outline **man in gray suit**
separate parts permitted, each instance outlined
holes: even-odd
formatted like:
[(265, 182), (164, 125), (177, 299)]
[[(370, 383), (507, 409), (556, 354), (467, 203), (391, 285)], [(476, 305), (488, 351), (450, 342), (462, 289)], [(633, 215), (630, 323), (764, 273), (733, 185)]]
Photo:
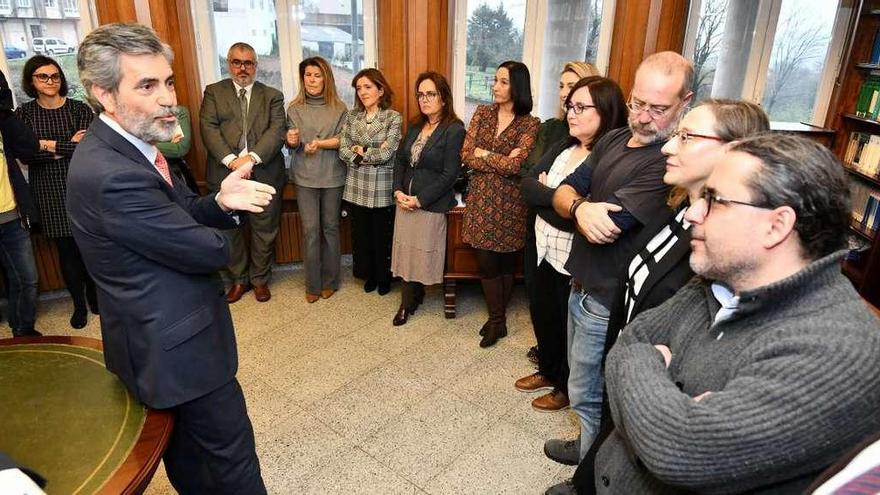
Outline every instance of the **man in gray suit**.
[[(282, 190), (285, 180), (283, 156), (280, 152), (285, 136), (286, 127), (282, 93), (255, 80), (258, 59), (252, 46), (240, 42), (232, 45), (227, 54), (228, 69), (232, 77), (207, 86), (205, 90), (200, 115), (201, 136), (208, 151), (206, 178), (209, 190), (215, 193), (228, 173), (248, 163), (254, 163), (252, 179), (272, 186), (277, 190)], [(258, 302), (266, 302), (271, 296), (268, 286), (270, 275), (274, 241), (279, 227), (282, 199), (277, 194), (261, 214), (249, 214), (250, 232), (250, 257), (247, 251), (240, 227), (227, 231), (232, 251), (231, 260), (227, 268), (233, 283), (226, 295), (229, 304), (237, 301), (252, 287)]]

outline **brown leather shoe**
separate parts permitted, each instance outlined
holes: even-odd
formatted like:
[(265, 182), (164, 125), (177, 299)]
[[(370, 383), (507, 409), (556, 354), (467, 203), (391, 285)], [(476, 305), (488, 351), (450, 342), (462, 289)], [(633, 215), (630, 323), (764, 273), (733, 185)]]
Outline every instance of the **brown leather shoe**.
[(234, 303), (241, 299), (244, 293), (248, 292), (252, 288), (250, 284), (245, 284), (233, 283), (226, 295), (226, 301), (230, 304)]
[(334, 289), (330, 288), (323, 288), (320, 293), (320, 297), (324, 299), (327, 299), (334, 295), (335, 291)]
[(556, 388), (553, 391), (537, 398), (532, 401), (532, 407), (538, 411), (545, 412), (554, 412), (563, 410), (570, 407), (570, 402), (568, 396)]
[(538, 372), (520, 379), (515, 382), (515, 388), (520, 391), (525, 392), (535, 392), (543, 390), (552, 390), (555, 388), (552, 382), (543, 375)]
[(311, 304), (316, 302), (320, 299), (320, 295), (312, 294), (307, 292), (305, 296), (306, 301)]
[(269, 289), (268, 285), (257, 285), (253, 286), (255, 297), (258, 302), (264, 302), (268, 301), (271, 297), (271, 293)]

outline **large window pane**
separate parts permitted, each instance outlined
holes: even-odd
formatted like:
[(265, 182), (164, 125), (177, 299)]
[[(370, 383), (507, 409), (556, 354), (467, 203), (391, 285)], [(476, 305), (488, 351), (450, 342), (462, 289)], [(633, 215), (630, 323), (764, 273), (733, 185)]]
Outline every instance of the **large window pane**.
[(831, 43), (831, 36), (838, 2), (826, 0), (784, 0), (781, 7), (762, 102), (764, 108), (771, 120), (795, 122), (810, 121), (814, 110), (816, 94), (823, 72), (827, 53)]
[(211, 4), (210, 16), (212, 20), (216, 54), (218, 58), (219, 79), (230, 77), (226, 57), (229, 47), (236, 42), (245, 42), (253, 46), (258, 56), (258, 63), (256, 79), (267, 85), (278, 89), (282, 89), (282, 80), (276, 22), (275, 4), (272, 0), (224, 1), (213, 0)]
[(585, 61), (595, 64), (596, 62), (602, 17), (602, 0), (550, 0), (547, 6), (547, 21), (544, 31), (539, 92), (535, 114), (543, 120), (557, 115), (559, 109), (558, 86), (559, 72), (568, 61)]
[(303, 16), (300, 22), (301, 43), (303, 59), (313, 56), (321, 56), (331, 63), (339, 94), (350, 108), (354, 102), (354, 91), (351, 85), (353, 76), (364, 67), (364, 35), (363, 4), (362, 0), (305, 0), (302, 5)]
[(477, 105), (493, 102), (491, 87), (493, 82), (495, 70), (500, 63), (509, 60), (521, 60), (523, 49), (523, 31), (525, 22), (526, 0), (485, 0), (468, 2), (465, 81), (465, 114), (461, 117), (468, 123)]
[(711, 96), (716, 69), (721, 50), (725, 26), (728, 0), (704, 0), (701, 6), (700, 17), (698, 23), (693, 59), (695, 74), (694, 84), (692, 88), (695, 102)]
[(62, 2), (0, 2), (0, 14), (3, 18), (0, 30), (9, 72), (8, 76), (18, 104), (31, 100), (21, 89), (21, 78), (24, 65), (28, 58), (36, 54), (43, 54), (54, 58), (62, 68), (68, 81), (69, 89), (69, 97), (85, 101), (85, 93), (80, 82), (76, 65), (76, 50), (79, 42), (87, 33), (81, 32), (79, 7), (76, 2), (67, 0)]

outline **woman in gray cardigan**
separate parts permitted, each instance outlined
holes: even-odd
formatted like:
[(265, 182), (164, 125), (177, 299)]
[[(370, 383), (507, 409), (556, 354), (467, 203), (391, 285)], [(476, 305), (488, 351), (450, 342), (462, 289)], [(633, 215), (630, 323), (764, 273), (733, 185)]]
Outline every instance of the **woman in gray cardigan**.
[(299, 65), (300, 86), (298, 95), (291, 103), (287, 112), (288, 127), (286, 143), (291, 151), (290, 177), (297, 187), (297, 202), (301, 218), (305, 242), (304, 264), (306, 273), (306, 300), (310, 303), (332, 296), (340, 285), (340, 250), (339, 223), (342, 197), (347, 168), (339, 158), (339, 136), (346, 116), (346, 106), (337, 95), (333, 74), (328, 63), (321, 56), (304, 59)]

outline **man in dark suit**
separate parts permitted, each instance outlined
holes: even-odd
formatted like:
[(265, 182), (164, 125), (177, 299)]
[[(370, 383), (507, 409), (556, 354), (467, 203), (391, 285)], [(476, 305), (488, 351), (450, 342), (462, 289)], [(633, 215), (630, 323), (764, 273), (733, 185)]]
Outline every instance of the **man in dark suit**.
[(170, 64), (173, 54), (151, 29), (135, 24), (108, 24), (91, 32), (81, 44), (77, 60), (80, 76), (92, 106), (99, 113), (72, 157), (68, 178), (68, 206), (73, 233), (88, 268), (97, 285), (106, 365), (144, 405), (175, 412), (175, 427), (164, 461), (170, 482), (181, 493), (265, 493), (255, 449), (253, 433), (240, 386), (236, 380), (237, 354), (232, 320), (216, 272), (228, 262), (229, 250), (225, 237), (214, 228), (232, 228), (236, 223), (235, 210), (261, 212), (276, 191), (270, 186), (245, 179), (252, 165), (245, 164), (222, 181), (215, 195), (199, 198), (169, 172), (167, 162), (153, 144), (171, 139), (176, 125), (174, 81)]
[[(232, 45), (227, 54), (228, 69), (232, 77), (206, 87), (200, 114), (201, 136), (208, 151), (207, 170), (207, 183), (210, 191), (216, 192), (222, 180), (230, 170), (235, 170), (247, 163), (253, 164), (253, 179), (281, 190), (286, 180), (283, 157), (280, 151), (285, 139), (286, 121), (281, 92), (256, 81), (257, 59), (254, 49), (248, 44), (239, 42)], [(227, 269), (233, 281), (226, 298), (230, 304), (237, 301), (252, 287), (258, 302), (268, 301), (271, 296), (268, 286), (274, 252), (273, 247), (279, 226), (282, 198), (276, 198), (262, 213), (250, 215), (250, 261), (241, 230), (237, 228), (227, 231), (231, 245), (232, 257)]]

